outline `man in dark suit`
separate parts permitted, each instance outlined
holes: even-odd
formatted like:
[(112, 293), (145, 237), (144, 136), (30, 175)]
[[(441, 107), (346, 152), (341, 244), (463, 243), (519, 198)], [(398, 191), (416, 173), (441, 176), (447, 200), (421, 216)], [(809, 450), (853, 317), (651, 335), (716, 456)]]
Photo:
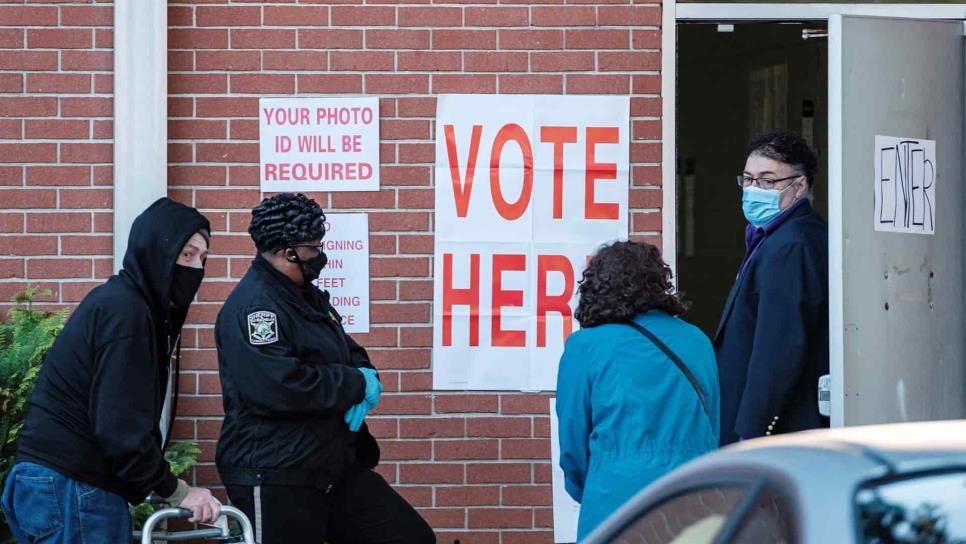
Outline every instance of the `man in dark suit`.
[(743, 192), (742, 208), (748, 223), (745, 234), (746, 255), (724, 308), (714, 343), (719, 369), (721, 389), (721, 445), (762, 436), (828, 426), (829, 422), (818, 410), (818, 378), (829, 372), (828, 321), (828, 244), (827, 225), (812, 208), (810, 200), (817, 164), (815, 156), (801, 137), (786, 132), (760, 136), (749, 145), (744, 171), (737, 181)]

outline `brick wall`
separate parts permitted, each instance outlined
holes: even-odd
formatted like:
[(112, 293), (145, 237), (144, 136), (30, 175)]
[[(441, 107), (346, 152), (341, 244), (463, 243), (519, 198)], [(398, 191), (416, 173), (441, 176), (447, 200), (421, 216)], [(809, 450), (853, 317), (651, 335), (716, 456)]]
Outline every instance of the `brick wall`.
[(23, 289), (28, 281), (52, 292), (40, 300), (56, 305), (71, 305), (80, 300), (89, 289), (112, 273), (112, 183), (112, 5), (69, 3), (0, 4), (0, 313), (4, 311), (13, 295)]
[[(382, 189), (377, 193), (311, 194), (329, 211), (370, 213), (372, 332), (357, 336), (381, 371), (386, 391), (377, 413), (368, 420), (383, 449), (382, 474), (413, 503), (439, 532), (441, 543), (552, 543), (548, 395), (501, 393), (435, 393), (431, 391), (434, 96), (439, 93), (631, 94), (631, 228), (634, 235), (660, 245), (660, 5), (611, 1), (468, 1), (442, 4), (337, 0), (318, 2), (171, 2), (169, 6), (169, 195), (204, 211), (215, 231), (206, 279), (190, 317), (176, 435), (199, 441), (205, 453), (193, 476), (199, 484), (218, 485), (212, 459), (222, 413), (212, 326), (221, 302), (247, 269), (254, 249), (246, 233), (250, 208), (258, 202), (258, 97), (284, 95), (367, 94), (381, 97)], [(92, 281), (110, 272), (110, 165), (110, 134), (110, 6), (0, 6), (0, 39), (0, 66), (0, 138), (0, 155), (3, 201), (0, 225), (4, 232), (0, 259), (0, 293), (5, 299), (28, 279), (59, 287), (56, 302), (76, 302)], [(77, 229), (97, 243), (76, 241)], [(96, 256), (74, 256), (77, 251), (96, 252)]]

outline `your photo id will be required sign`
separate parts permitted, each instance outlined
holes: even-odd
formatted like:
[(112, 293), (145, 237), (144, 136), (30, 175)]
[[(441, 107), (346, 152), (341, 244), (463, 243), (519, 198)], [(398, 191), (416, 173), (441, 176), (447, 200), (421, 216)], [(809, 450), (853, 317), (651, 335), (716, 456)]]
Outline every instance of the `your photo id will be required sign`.
[(379, 99), (372, 97), (319, 97), (301, 98), (261, 98), (259, 105), (260, 151), (260, 192), (311, 192), (378, 191), (380, 155), (379, 136)]

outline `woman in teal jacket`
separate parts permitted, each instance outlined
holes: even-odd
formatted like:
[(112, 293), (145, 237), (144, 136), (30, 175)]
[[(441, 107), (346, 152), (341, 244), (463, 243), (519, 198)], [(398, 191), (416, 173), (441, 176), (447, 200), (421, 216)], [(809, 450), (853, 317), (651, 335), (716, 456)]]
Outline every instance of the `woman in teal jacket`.
[[(686, 311), (671, 282), (671, 272), (654, 246), (627, 241), (604, 246), (591, 260), (580, 281), (578, 310), (574, 313), (582, 329), (569, 337), (559, 366), (556, 405), (560, 437), (560, 465), (564, 473), (567, 492), (581, 505), (578, 532), (578, 542), (637, 492), (676, 467), (717, 447), (719, 430), (719, 385), (713, 348), (706, 335), (677, 316)], [(644, 335), (649, 331), (666, 350)], [(629, 323), (644, 327), (643, 332)]]

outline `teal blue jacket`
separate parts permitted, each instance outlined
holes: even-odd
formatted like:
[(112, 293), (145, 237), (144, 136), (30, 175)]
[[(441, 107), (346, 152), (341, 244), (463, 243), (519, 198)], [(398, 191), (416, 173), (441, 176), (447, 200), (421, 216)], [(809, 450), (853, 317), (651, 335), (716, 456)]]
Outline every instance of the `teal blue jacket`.
[(648, 339), (626, 324), (608, 324), (580, 330), (571, 335), (567, 341), (558, 372), (556, 409), (559, 423), (560, 461), (568, 494), (581, 504), (578, 532), (578, 542), (637, 492), (676, 467), (717, 447), (720, 421), (718, 376), (713, 348), (709, 340), (700, 330), (681, 319), (653, 309), (635, 318), (635, 322), (647, 328), (674, 351), (696, 377), (709, 403), (710, 415), (706, 414), (697, 394), (684, 375), (664, 353)]

